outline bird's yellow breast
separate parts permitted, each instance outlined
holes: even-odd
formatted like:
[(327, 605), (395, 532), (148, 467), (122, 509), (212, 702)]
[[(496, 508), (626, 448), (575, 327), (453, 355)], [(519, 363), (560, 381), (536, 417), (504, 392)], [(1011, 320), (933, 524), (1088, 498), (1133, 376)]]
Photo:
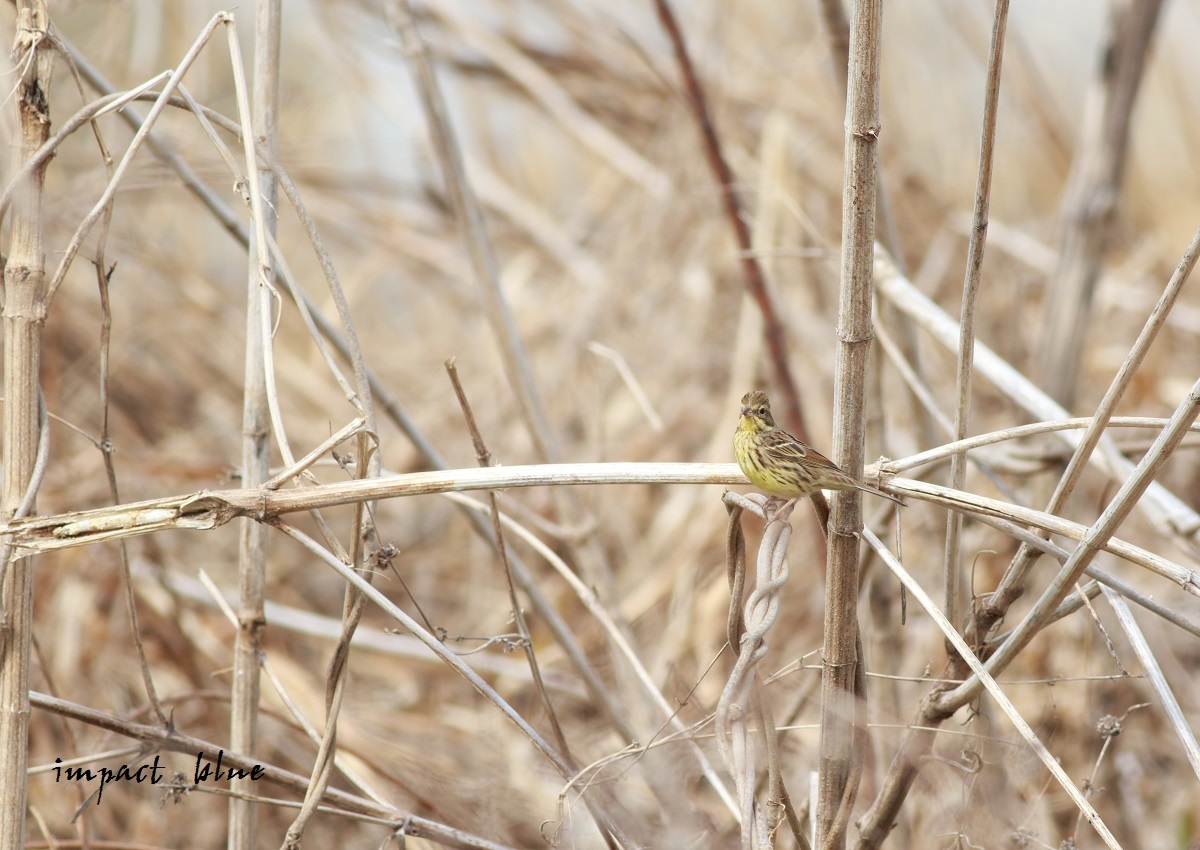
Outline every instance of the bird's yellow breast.
[(799, 483), (773, 471), (763, 462), (759, 448), (756, 444), (756, 436), (761, 432), (750, 417), (743, 417), (734, 435), (733, 443), (736, 460), (743, 473), (753, 485), (773, 496), (781, 498), (792, 498), (804, 494), (804, 490)]

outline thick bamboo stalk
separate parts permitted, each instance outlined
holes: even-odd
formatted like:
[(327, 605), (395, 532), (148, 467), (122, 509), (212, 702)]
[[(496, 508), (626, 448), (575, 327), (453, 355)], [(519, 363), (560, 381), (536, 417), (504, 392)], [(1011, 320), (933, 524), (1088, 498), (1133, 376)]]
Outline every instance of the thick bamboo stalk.
[[(46, 308), (42, 203), (44, 167), (32, 169), (14, 194), (10, 244), (5, 268), (4, 331), (3, 481), (0, 508), (4, 521), (33, 511), (33, 480), (39, 442), (40, 396), (39, 381), (41, 341)], [(3, 626), (0, 632), (0, 849), (15, 850), (25, 845), (26, 774), (28, 753), (29, 685), (33, 603), (33, 561), (28, 557), (0, 566), (2, 573)], [(18, 129), (14, 172), (39, 149), (49, 136), (49, 87), (52, 55), (47, 34), (48, 18), (44, 1), (23, 0), (17, 4), (16, 36), (12, 52)]]
[[(862, 0), (851, 5), (850, 56), (846, 109), (840, 294), (835, 392), (834, 460), (845, 470), (862, 470), (865, 448), (865, 407), (867, 366), (872, 338), (872, 305), (879, 131), (879, 75), (882, 29), (882, 0)], [(861, 497), (856, 493), (839, 493), (833, 500), (829, 523), (824, 632), (819, 779), (817, 810), (818, 847), (835, 849), (845, 846), (846, 830), (861, 771), (863, 709), (856, 691), (862, 657), (857, 621), (859, 532), (862, 526)]]
[[(262, 640), (266, 624), (264, 609), (267, 530), (261, 523), (243, 521), (239, 535), (239, 602), (231, 697), (230, 743), (232, 748), (253, 757), (257, 752)], [(263, 320), (263, 290), (273, 276), (271, 255), (266, 246), (252, 237), (250, 252), (246, 326), (247, 332), (243, 395), (242, 474), (246, 485), (257, 486), (269, 478), (270, 436), (265, 367)], [(278, 70), (281, 14), (279, 0), (259, 0), (257, 6), (252, 103), (253, 125), (256, 141), (274, 153), (278, 119)], [(227, 845), (238, 850), (257, 847), (257, 804), (247, 797), (254, 793), (254, 780), (244, 778), (231, 781)], [(245, 165), (250, 179), (257, 180), (262, 199), (260, 227), (270, 241), (276, 233), (277, 185), (270, 168), (251, 161)]]

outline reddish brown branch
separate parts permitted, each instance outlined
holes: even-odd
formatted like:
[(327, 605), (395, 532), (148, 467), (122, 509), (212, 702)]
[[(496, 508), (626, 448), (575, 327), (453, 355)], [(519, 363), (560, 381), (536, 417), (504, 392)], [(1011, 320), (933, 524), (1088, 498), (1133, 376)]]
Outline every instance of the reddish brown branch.
[(753, 252), (750, 230), (743, 214), (743, 206), (735, 185), (735, 177), (723, 154), (721, 144), (701, 85), (689, 56), (683, 36), (668, 0), (654, 0), (660, 21), (672, 44), (690, 106), (702, 134), (706, 158), (720, 188), (723, 207), (734, 233), (740, 255), (745, 287), (757, 304), (764, 320), (764, 336), (770, 361), (773, 367), (777, 393), (782, 400), (783, 418), (789, 430), (803, 441), (809, 442), (796, 386), (788, 364), (786, 340), (776, 307), (767, 286), (765, 273)]

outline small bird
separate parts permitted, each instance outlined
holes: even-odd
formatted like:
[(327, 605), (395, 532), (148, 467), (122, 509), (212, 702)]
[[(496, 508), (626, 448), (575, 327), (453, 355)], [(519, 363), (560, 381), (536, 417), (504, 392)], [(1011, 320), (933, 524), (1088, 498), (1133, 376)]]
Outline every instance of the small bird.
[(789, 499), (807, 496), (819, 489), (840, 490), (857, 489), (890, 499), (902, 505), (903, 501), (897, 497), (857, 481), (831, 461), (775, 424), (767, 395), (758, 390), (747, 393), (741, 400), (741, 416), (734, 437), (734, 451), (739, 466), (751, 483), (775, 497)]

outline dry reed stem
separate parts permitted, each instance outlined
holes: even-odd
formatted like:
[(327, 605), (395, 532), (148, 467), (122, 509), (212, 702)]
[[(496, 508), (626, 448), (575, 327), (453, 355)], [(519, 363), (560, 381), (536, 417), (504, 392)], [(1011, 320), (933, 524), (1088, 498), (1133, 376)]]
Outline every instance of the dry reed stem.
[[(881, 295), (896, 304), (902, 312), (913, 317), (932, 339), (948, 349), (955, 347), (958, 336), (957, 323), (895, 270), (881, 253), (877, 252), (876, 267), (876, 287)], [(1070, 418), (1068, 412), (986, 345), (976, 341), (974, 358), (976, 369), (1001, 393), (1037, 420), (1064, 420)], [(1200, 533), (1200, 515), (1160, 483), (1153, 481), (1137, 507), (1161, 534), (1176, 535), (1187, 546), (1196, 546), (1196, 535)], [(1110, 447), (1112, 441), (1101, 439), (1101, 452), (1093, 455), (1092, 463), (1115, 480), (1124, 480), (1134, 465)], [(1078, 445), (1082, 437), (1063, 432), (1062, 439), (1070, 446)]]
[[(250, 189), (254, 227), (248, 253), (245, 359), (243, 391), (241, 477), (248, 486), (261, 486), (269, 477), (272, 408), (267, 386), (270, 379), (271, 317), (269, 292), (273, 290), (276, 275), (269, 246), (277, 231), (277, 190), (271, 170), (258, 165), (254, 152), (256, 146), (273, 152), (278, 144), (280, 11), (278, 0), (260, 0), (255, 17), (253, 105), (246, 110), (246, 82), (235, 30), (229, 27), (230, 53), (243, 125), (253, 130), (245, 135), (246, 153), (244, 173)], [(266, 591), (267, 527), (245, 519), (240, 523), (238, 560), (239, 592), (231, 689), (230, 747), (251, 757), (258, 755), (261, 660), (266, 622), (264, 610)], [(227, 835), (228, 846), (236, 850), (258, 847), (258, 806), (244, 798), (255, 786), (248, 776), (231, 781)], [(282, 428), (275, 429), (284, 451), (289, 456)], [(311, 797), (311, 785), (304, 801), (307, 807)]]
[[(311, 229), (311, 234), (317, 247), (319, 256), (322, 257), (326, 269), (326, 273), (330, 278), (331, 285), (337, 292), (336, 285), (336, 278), (332, 273), (331, 265), (325, 255), (324, 250), (320, 247), (319, 238), (314, 229)], [(298, 820), (294, 826), (292, 836), (288, 840), (293, 840), (298, 839), (299, 834), (302, 829), (302, 820)], [(260, 321), (253, 324), (260, 328), (266, 329), (263, 324), (269, 314), (264, 310), (262, 314), (264, 318)], [(352, 350), (354, 347), (353, 332), (352, 325), (346, 322), (352, 345)], [(271, 418), (276, 420), (276, 432), (282, 435), (280, 419), (276, 416)], [(308, 804), (312, 804), (317, 801), (320, 795), (314, 796), (310, 795), (308, 799)], [(266, 241), (270, 241), (269, 235), (264, 233), (262, 239), (262, 243), (266, 243)], [(348, 313), (343, 312), (343, 318), (348, 320)], [(258, 658), (257, 653), (254, 656), (254, 663), (257, 663)], [(256, 264), (256, 269), (262, 270), (262, 265)], [(277, 412), (277, 405), (271, 405), (272, 409)], [(337, 688), (335, 693), (340, 694), (342, 693), (340, 688)], [(359, 359), (355, 357), (355, 364), (361, 363)], [(366, 396), (367, 404), (370, 397), (363, 394), (359, 397)], [(262, 617), (259, 617), (256, 622), (262, 622)], [(338, 304), (343, 305), (345, 301), (338, 301)], [(251, 197), (254, 198), (253, 188), (252, 186)], [(329, 752), (323, 747), (322, 753)], [(302, 211), (302, 206), (298, 204), (298, 209)], [(238, 806), (238, 803), (234, 802), (232, 806)], [(197, 116), (202, 115), (202, 113), (197, 112)], [(261, 372), (256, 370), (256, 375)], [(322, 775), (328, 777), (328, 773)], [(366, 370), (355, 370), (361, 372)], [(291, 466), (295, 466), (294, 461)], [(258, 221), (258, 215), (255, 220)], [(304, 818), (303, 814), (300, 818)], [(257, 336), (258, 334), (253, 334)], [(257, 698), (256, 703), (257, 706)]]
[[(270, 260), (274, 243), (276, 191), (273, 146), (277, 94), (272, 69), (260, 67), (278, 61), (278, 11), (261, 10), (259, 38), (275, 42), (274, 47), (256, 48), (256, 115), (251, 116), (235, 33), (228, 31), (242, 125), (261, 127), (261, 132), (244, 135), (248, 194), (255, 226), (251, 246), (247, 336), (244, 476), (261, 482), (268, 476), (268, 416), (286, 465), (296, 467), (283, 426), (274, 375), (272, 303), (274, 270)], [(242, 598), (235, 669), (233, 740), (240, 750), (253, 753), (259, 697), (258, 673), (265, 616), (263, 610), (265, 539), (261, 524), (244, 525), (241, 550)], [(348, 586), (343, 608), (343, 633), (330, 668), (327, 686), (325, 727), (305, 801), (284, 840), (284, 846), (298, 846), (328, 784), (334, 759), (338, 719), (348, 674), (348, 649), (363, 612), (363, 598)], [(374, 414), (357, 337), (333, 266), (314, 230), (309, 230), (336, 305), (340, 311), (359, 390), (352, 393), (326, 354), (326, 362), (347, 392), (348, 400), (364, 413), (366, 427), (373, 428)], [(355, 503), (349, 555), (317, 514), (313, 517), (338, 556), (354, 566), (364, 564), (363, 546), (368, 546), (370, 503)], [(256, 846), (256, 812), (240, 798), (231, 799), (229, 831), (231, 843), (239, 847)], [(374, 448), (359, 432), (356, 473), (360, 480), (379, 470)], [(324, 349), (302, 297), (296, 298), (318, 349)], [(268, 163), (257, 167), (256, 149), (263, 152)], [(207, 125), (213, 143), (220, 151), (224, 147)], [(205, 124), (203, 113), (193, 105), (194, 114)], [(298, 291), (288, 273), (290, 289)]]
[[(33, 510), (38, 477), (36, 469), (44, 417), (40, 381), (42, 334), (49, 301), (45, 277), (44, 166), (32, 169), (14, 193), (15, 205), (4, 264), (3, 345), (4, 404), (1, 424), (4, 456), (0, 514), (5, 521)], [(25, 846), (26, 779), (29, 745), (31, 650), (33, 634), (34, 564), (28, 557), (10, 561), (6, 544), (4, 561), (0, 566), (0, 598), (3, 604), (3, 621), (0, 625), (0, 849), (14, 850)], [(17, 163), (31, 158), (49, 136), (50, 84), (53, 57), (47, 34), (48, 14), (45, 2), (24, 0), (17, 4), (16, 34), (10, 56), (13, 72), (17, 137), (13, 146)]]
[[(1087, 526), (1058, 516), (962, 491), (958, 491), (921, 481), (896, 478), (889, 484), (896, 493), (914, 497), (955, 510), (963, 510), (981, 519), (992, 517), (1036, 527), (1077, 540), (1082, 540), (1087, 530)], [(1192, 595), (1200, 595), (1200, 573), (1117, 538), (1110, 538), (1103, 549), (1168, 579)]]
[[(557, 485), (652, 483), (697, 484), (745, 484), (737, 464), (675, 464), (607, 463), (497, 467), (389, 475), (374, 479), (323, 484), (292, 490), (244, 490), (207, 491), (130, 504), (13, 520), (0, 528), (0, 533), (13, 535), (14, 545), (27, 552), (44, 552), (172, 529), (211, 530), (239, 516), (251, 516), (264, 520), (299, 511), (308, 511), (363, 501), (464, 491)], [(892, 478), (886, 482), (889, 492), (956, 509), (1050, 529), (1056, 533), (1081, 538), (1085, 527), (1057, 516), (969, 493), (910, 479)], [(1170, 578), (1189, 592), (1200, 594), (1200, 580), (1194, 572), (1152, 553), (1113, 537), (1103, 548)]]
[(1163, 0), (1125, 0), (1110, 4), (1105, 42), (1097, 53), (1093, 86), (1079, 151), (1063, 198), (1059, 262), (1053, 275), (1042, 338), (1039, 381), (1049, 395), (1066, 407), (1073, 406), (1087, 331), (1092, 325), (1092, 304), (1117, 211), (1122, 199), (1122, 181), (1127, 163), (1134, 107), (1141, 85)]
[[(336, 282), (336, 276), (319, 234), (294, 185), (284, 171), (276, 163), (274, 173), (305, 227), (321, 262), (347, 329), (345, 337), (314, 307), (307, 294), (297, 288), (283, 258), (276, 256), (289, 289), (306, 320), (310, 320), (332, 344), (343, 358), (353, 364), (361, 386), (365, 383), (370, 392), (359, 391), (357, 398), (378, 397), (383, 408), (434, 468), (447, 469), (447, 463), (416, 426), (379, 375), (362, 361), (348, 318), (348, 308)], [(636, 735), (593, 671), (562, 619), (552, 609), (516, 556), (511, 559), (517, 579), (587, 683), (597, 703), (628, 738)], [(148, 145), (172, 167), (205, 205), (223, 222), (235, 222), (227, 229), (245, 245), (250, 243), (245, 231), (232, 217), (232, 212), (199, 182), (191, 168), (151, 131), (146, 137)], [(190, 106), (203, 124), (211, 118), (228, 131), (238, 135), (238, 125), (184, 98), (172, 105)], [(473, 529), (485, 539), (489, 539), (486, 524), (476, 514), (467, 513)], [(140, 132), (140, 119), (128, 109), (120, 112)], [(102, 88), (112, 89), (93, 70), (91, 79)], [(110, 105), (107, 97), (94, 106), (98, 110)], [(39, 152), (39, 156), (48, 156), (52, 149), (48, 144)], [(223, 145), (217, 145), (228, 161), (233, 162)], [(125, 97), (110, 94), (119, 104)], [(259, 156), (269, 156), (269, 152), (260, 150)], [(89, 116), (95, 113), (89, 109), (82, 112)], [(143, 93), (138, 98), (151, 96)]]
[[(842, 0), (820, 0), (819, 6), (839, 94), (844, 98), (847, 92), (847, 75), (849, 68), (849, 55), (850, 26)], [(903, 271), (903, 251), (898, 226), (888, 190), (888, 182), (881, 177), (877, 183), (878, 226), (883, 230), (882, 240)], [(883, 413), (884, 401), (884, 374), (882, 368), (875, 368), (868, 375), (872, 405), (868, 412), (867, 431), (876, 435), (886, 444), (887, 420)], [(897, 322), (896, 335), (913, 374), (922, 374), (924, 370), (916, 343), (915, 328), (910, 320), (902, 319)], [(911, 398), (910, 403), (923, 431), (921, 444), (934, 443), (933, 420), (919, 398)]]
[[(849, 68), (849, 56), (850, 26), (843, 3), (839, 0), (820, 0), (819, 6), (839, 94), (844, 98), (847, 91), (847, 75)], [(904, 269), (901, 239), (888, 188), (888, 182), (881, 178), (877, 184), (878, 222), (883, 231), (882, 240), (898, 263), (900, 270)], [(884, 376), (882, 368), (875, 368), (868, 376), (874, 406), (868, 414), (867, 431), (876, 434), (886, 443), (886, 419), (883, 415), (883, 394)], [(900, 319), (896, 324), (896, 337), (913, 374), (921, 375), (924, 371), (916, 340), (915, 326), (909, 319)], [(920, 424), (921, 438), (920, 445), (935, 442), (934, 421), (920, 397), (910, 399), (912, 409)]]
[[(961, 639), (953, 639), (960, 659), (971, 668), (973, 675), (958, 687), (933, 690), (922, 703), (916, 725), (923, 727), (936, 726), (978, 695), (986, 677), (1001, 673), (1037, 633), (1045, 627), (1066, 594), (1077, 582), (1094, 556), (1133, 509), (1161, 466), (1200, 412), (1200, 385), (1199, 381), (1180, 405), (1149, 451), (1097, 521), (1088, 530), (1034, 606), (1004, 643), (997, 648), (982, 667), (977, 665)], [(873, 847), (881, 841), (916, 776), (914, 765), (933, 743), (929, 733), (910, 731), (902, 743), (880, 793), (864, 821), (862, 848)], [(1105, 829), (1101, 834), (1110, 846), (1117, 846)], [(1089, 815), (1088, 820), (1099, 830), (1098, 820)]]
[[(872, 338), (873, 260), (877, 206), (880, 58), (882, 50), (882, 2), (865, 1), (851, 6), (845, 120), (841, 258), (837, 331), (838, 341), (834, 383), (834, 462), (847, 471), (863, 469), (866, 419), (866, 379)], [(817, 846), (825, 850), (844, 848), (849, 820), (865, 755), (859, 731), (865, 723), (865, 693), (856, 693), (863, 663), (857, 613), (859, 564), (858, 534), (863, 522), (861, 493), (853, 491), (834, 494), (829, 522), (823, 638), (820, 751), (817, 806)]]
[[(960, 332), (956, 366), (957, 372), (953, 439), (962, 440), (967, 436), (970, 426), (976, 312), (985, 251), (989, 216), (1004, 47), (1007, 30), (1008, 0), (997, 0), (989, 54), (983, 104), (983, 116), (975, 196), (959, 320)], [(946, 540), (943, 562), (943, 592), (946, 618), (957, 628), (962, 628), (964, 596), (960, 558), (962, 515), (954, 511), (947, 515)], [(956, 453), (951, 458), (950, 487), (963, 490), (966, 476), (966, 455)]]
[[(252, 807), (248, 808), (235, 797), (232, 803), (232, 809), (234, 813), (247, 813), (244, 817), (235, 814), (230, 822), (230, 830), (244, 838), (247, 836), (252, 836), (253, 830), (253, 812)], [(253, 688), (251, 694), (251, 699), (245, 712), (239, 712), (235, 710), (235, 718), (234, 723), (235, 733), (234, 737), (239, 739), (239, 730), (246, 730), (246, 722), (245, 717), (253, 717), (254, 711), (257, 711), (257, 688)], [(251, 340), (258, 339), (259, 341), (263, 339), (257, 332), (261, 327), (268, 335), (270, 332), (269, 324), (264, 324), (270, 312), (265, 310), (260, 314), (265, 318), (261, 319), (254, 317), (252, 310), (252, 315), (250, 327), (252, 331)], [(252, 186), (250, 194), (252, 202), (257, 209), (257, 213), (254, 219), (259, 223), (263, 221), (264, 213), (264, 205), (257, 202), (257, 194), (254, 190), (257, 186)], [(254, 361), (250, 360), (250, 375), (260, 377), (264, 376), (264, 370), (269, 374), (270, 370), (262, 360), (258, 360), (259, 366), (254, 365)], [(260, 280), (264, 268), (265, 259), (261, 262), (257, 261), (252, 262), (253, 275), (256, 282)], [(256, 244), (262, 245), (270, 243), (271, 239), (266, 234), (264, 228), (259, 227), (259, 238)], [(277, 403), (273, 407), (276, 414), (271, 418), (275, 420), (276, 426), (276, 432), (282, 436), (281, 428), (282, 424), (280, 419), (277, 414)], [(258, 652), (250, 652), (250, 663), (254, 665), (254, 670), (257, 670), (258, 660)], [(262, 625), (263, 619), (259, 602), (258, 611), (258, 616), (251, 618), (253, 622)], [(247, 523), (255, 530), (250, 533), (255, 534), (259, 528), (263, 528), (257, 523)], [(247, 747), (246, 752), (253, 753), (253, 747)], [(238, 681), (245, 681), (245, 676), (238, 676)], [(197, 110), (197, 114), (203, 121), (203, 114)], [(139, 134), (145, 134), (145, 125), (139, 132)], [(256, 301), (256, 305), (262, 303), (257, 297), (253, 297)], [(241, 102), (244, 109), (244, 119), (246, 114), (245, 109), (245, 102)], [(237, 55), (235, 41), (233, 55)], [(237, 688), (235, 688), (235, 693), (243, 693)], [(251, 433), (261, 430), (251, 429)], [(264, 347), (259, 343), (259, 350)], [(160, 104), (164, 101), (160, 96)], [(113, 185), (115, 181), (111, 181), (109, 185)], [(265, 477), (265, 468), (264, 466), (263, 477)], [(263, 455), (263, 460), (265, 464), (265, 455)], [(239, 702), (247, 702), (244, 700), (239, 700)], [(259, 580), (258, 585), (263, 585)], [(286, 448), (286, 442), (284, 442), (284, 448)], [(286, 458), (290, 454), (286, 452)], [(241, 735), (242, 739), (247, 735)], [(238, 717), (244, 718), (239, 721)], [(317, 799), (313, 796), (312, 801)], [(227, 156), (227, 161), (231, 161)], [(248, 120), (244, 121), (248, 124)]]
[[(908, 457), (894, 460), (884, 459), (877, 464), (879, 473), (893, 474), (940, 462), (956, 453), (985, 447), (1008, 441), (1019, 440), (1038, 435), (1070, 430), (1091, 430), (1097, 421), (1096, 417), (1080, 417), (1072, 419), (1039, 422), (983, 433), (958, 441), (948, 443)], [(1153, 417), (1110, 417), (1106, 423), (1106, 429), (1119, 428), (1139, 428), (1159, 430), (1167, 424), (1168, 419)], [(1200, 433), (1200, 425), (1193, 425), (1189, 430), (1194, 433)]]
[[(1029, 640), (1044, 627), (1043, 620), (1078, 581), (1086, 567), (1127, 517), (1200, 412), (1200, 380), (1179, 406), (1168, 424), (1098, 519), (1088, 530), (1059, 572), (1012, 635), (987, 661), (989, 671), (1001, 672)], [(969, 680), (957, 688), (938, 697), (941, 707), (959, 707), (972, 699), (978, 688), (978, 682)]]
[[(748, 484), (735, 463), (611, 463), (548, 464), (440, 470), (383, 476), (375, 479), (347, 481), (289, 490), (206, 490), (193, 494), (65, 513), (58, 515), (15, 519), (0, 527), (0, 534), (14, 533), (23, 549), (44, 550), (157, 531), (166, 528), (213, 528), (241, 514), (265, 519), (296, 511), (305, 511), (371, 500), (449, 492), (554, 485), (593, 485), (643, 483), (670, 484)], [(910, 482), (902, 492), (917, 494), (916, 482)]]
[(389, 7), (412, 67), (430, 135), (430, 145), (439, 163), (442, 179), (471, 262), (477, 284), (483, 295), (492, 329), (503, 356), (503, 361), (510, 388), (519, 401), (523, 417), (542, 459), (549, 462), (561, 460), (561, 452), (548, 422), (527, 355), (519, 334), (509, 305), (500, 286), (497, 263), (478, 202), (465, 173), (461, 148), (454, 133), (428, 50), (417, 28), (417, 24), (408, 0), (392, 0)]
[[(1057, 484), (1046, 508), (1046, 513), (1058, 513), (1064, 508), (1094, 450), (1106, 432), (1114, 411), (1123, 397), (1167, 318), (1200, 255), (1200, 231), (1198, 229), (1175, 271), (1118, 371), (1115, 375)], [(979, 607), (966, 631), (969, 641), (976, 645), (1005, 614), (1013, 602), (1023, 594), (1025, 577), (1034, 559), (1033, 552), (1026, 544), (1018, 550), (996, 588)]]

